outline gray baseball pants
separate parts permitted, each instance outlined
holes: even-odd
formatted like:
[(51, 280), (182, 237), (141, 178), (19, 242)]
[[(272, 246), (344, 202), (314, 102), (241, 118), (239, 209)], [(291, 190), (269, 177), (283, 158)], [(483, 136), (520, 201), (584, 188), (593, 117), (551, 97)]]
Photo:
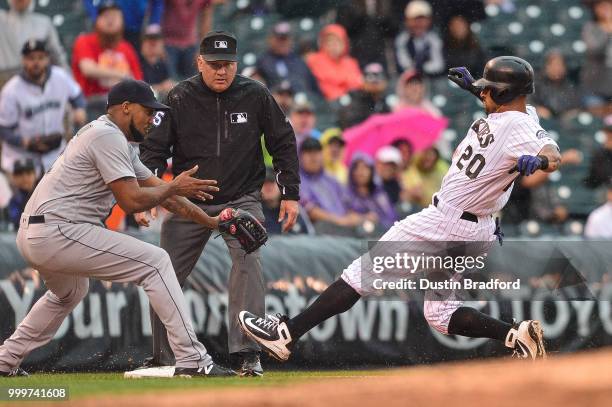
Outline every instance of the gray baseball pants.
[(25, 357), (33, 350), (47, 343), (51, 340), (65, 318), (88, 293), (88, 278), (117, 282), (131, 282), (143, 287), (151, 304), (168, 330), (169, 345), (176, 356), (176, 366), (189, 368), (207, 366), (212, 360), (205, 348), (197, 339), (191, 323), (184, 296), (175, 276), (168, 254), (162, 249), (127, 235), (122, 234), (91, 224), (79, 224), (48, 220), (42, 224), (28, 224), (28, 215), (23, 214), (17, 238), (17, 247), (26, 261), (34, 268), (38, 270), (46, 285), (48, 290), (36, 303), (14, 333), (0, 348), (0, 371), (8, 371), (19, 366)]
[[(228, 285), (229, 300), (228, 305), (229, 320), (228, 345), (230, 353), (254, 351), (260, 351), (259, 345), (243, 334), (239, 327), (237, 316), (241, 310), (247, 310), (261, 316), (265, 311), (265, 288), (263, 279), (260, 249), (247, 255), (241, 247), (236, 239), (230, 236), (223, 235), (232, 260), (232, 264)], [(183, 285), (194, 267), (211, 235), (211, 230), (175, 214), (168, 214), (162, 225), (160, 246), (169, 253), (179, 284)], [(261, 204), (261, 193), (257, 191), (245, 195), (235, 200), (219, 205), (199, 205), (209, 216), (216, 216), (225, 208), (230, 207), (247, 211), (260, 220), (264, 219)], [(153, 341), (153, 357), (156, 362), (166, 365), (173, 365), (174, 359), (167, 338), (165, 327), (152, 309), (151, 318)]]

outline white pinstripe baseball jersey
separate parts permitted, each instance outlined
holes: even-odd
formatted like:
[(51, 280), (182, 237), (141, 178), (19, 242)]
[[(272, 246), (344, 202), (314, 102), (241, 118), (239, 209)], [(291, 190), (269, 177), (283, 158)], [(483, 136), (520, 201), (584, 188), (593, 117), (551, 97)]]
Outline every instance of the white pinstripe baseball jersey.
[[(449, 242), (453, 241), (482, 242), (482, 246), (474, 246), (485, 254), (496, 239), (494, 234), (495, 224), (490, 215), (502, 208), (508, 200), (517, 173), (508, 174), (522, 154), (537, 155), (544, 145), (550, 144), (557, 145), (541, 127), (534, 108), (528, 105), (527, 114), (516, 111), (491, 114), (485, 119), (476, 120), (454, 153), (451, 167), (444, 178), (440, 191), (435, 195), (440, 199), (437, 206), (431, 205), (420, 212), (409, 216), (396, 223), (381, 238), (382, 252), (402, 251), (419, 255), (422, 251), (413, 242), (432, 241)], [(374, 281), (380, 278), (415, 278), (409, 271), (391, 268), (385, 276), (372, 273), (372, 261), (370, 252), (377, 251), (376, 247), (358, 258), (343, 271), (341, 278), (363, 296), (376, 292)], [(426, 290), (423, 313), (430, 326), (442, 333), (447, 334), (451, 315), (464, 303), (453, 295), (437, 298), (437, 290)], [(465, 210), (478, 216), (477, 222), (460, 218)]]
[(517, 173), (509, 174), (509, 170), (514, 166), (521, 155), (537, 155), (546, 144), (558, 145), (539, 124), (539, 120), (532, 105), (527, 107), (527, 114), (517, 111), (490, 114), (485, 118), (476, 120), (453, 154), (451, 167), (443, 180), (441, 188), (437, 196), (450, 206), (482, 216), (490, 215), (499, 210), (507, 203)]

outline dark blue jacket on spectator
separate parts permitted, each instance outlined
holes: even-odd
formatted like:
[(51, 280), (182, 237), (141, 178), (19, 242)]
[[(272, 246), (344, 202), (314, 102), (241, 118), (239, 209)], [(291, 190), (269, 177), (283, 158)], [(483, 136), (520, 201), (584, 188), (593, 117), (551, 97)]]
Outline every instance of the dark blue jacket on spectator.
[(258, 57), (257, 68), (264, 78), (268, 88), (272, 88), (284, 80), (288, 80), (291, 84), (292, 88), (294, 92), (301, 92), (320, 93), (318, 85), (316, 80), (307, 66), (300, 56), (293, 52), (285, 56), (276, 55), (268, 50)]

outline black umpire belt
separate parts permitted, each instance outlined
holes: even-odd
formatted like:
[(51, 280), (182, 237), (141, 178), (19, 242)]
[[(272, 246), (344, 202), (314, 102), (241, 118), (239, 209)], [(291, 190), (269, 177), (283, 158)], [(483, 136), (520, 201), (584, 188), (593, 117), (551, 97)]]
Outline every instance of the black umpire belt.
[(44, 215), (33, 215), (28, 217), (28, 224), (43, 224), (45, 223), (45, 219)]
[[(470, 212), (465, 211), (461, 214), (460, 219), (461, 219), (476, 223), (478, 223), (478, 217), (474, 214)], [(433, 198), (433, 203), (435, 207), (437, 207), (439, 201), (436, 195)]]

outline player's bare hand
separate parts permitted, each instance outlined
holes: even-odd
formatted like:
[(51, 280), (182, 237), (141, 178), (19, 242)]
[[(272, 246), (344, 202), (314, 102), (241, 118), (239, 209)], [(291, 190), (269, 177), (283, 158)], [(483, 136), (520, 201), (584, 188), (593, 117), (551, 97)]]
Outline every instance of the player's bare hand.
[(181, 173), (171, 182), (173, 185), (173, 191), (175, 195), (183, 196), (189, 198), (195, 198), (203, 201), (213, 199), (213, 196), (209, 193), (219, 191), (216, 180), (204, 180), (192, 177), (192, 175), (196, 173), (198, 169), (197, 164), (194, 167)]
[(298, 205), (297, 201), (287, 200), (282, 200), (280, 206), (278, 222), (283, 222), (286, 216), (287, 219), (282, 228), (282, 232), (286, 232), (292, 229), (297, 219), (298, 213)]
[(150, 225), (150, 221), (156, 219), (157, 217), (157, 208), (155, 207), (147, 211), (135, 213), (134, 214), (134, 218), (138, 225), (145, 227), (149, 227)]

